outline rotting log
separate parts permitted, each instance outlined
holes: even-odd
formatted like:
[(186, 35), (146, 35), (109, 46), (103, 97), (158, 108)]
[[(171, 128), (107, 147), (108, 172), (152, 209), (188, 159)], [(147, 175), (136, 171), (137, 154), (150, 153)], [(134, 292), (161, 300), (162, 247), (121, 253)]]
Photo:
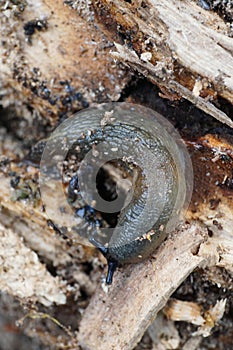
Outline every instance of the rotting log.
[[(93, 21), (93, 12), (87, 2), (86, 20), (60, 2), (41, 1), (39, 5), (32, 1), (24, 2), (12, 6), (3, 3), (1, 9), (1, 25), (2, 51), (0, 63), (2, 94), (1, 104), (5, 106), (13, 104), (17, 98), (18, 110), (23, 105), (29, 104), (51, 122), (59, 116), (75, 111), (90, 103), (119, 99), (122, 90), (129, 80), (129, 75), (116, 64), (110, 56), (110, 50), (114, 51), (112, 55), (132, 69), (142, 74), (162, 88), (171, 99), (184, 97), (209, 114), (232, 127), (232, 122), (227, 115), (212, 103), (220, 96), (228, 101), (233, 102), (233, 67), (232, 63), (233, 41), (229, 33), (230, 29), (217, 14), (206, 10), (189, 1), (162, 0), (158, 1), (122, 1), (99, 0), (92, 3), (96, 14), (99, 18), (98, 27)], [(24, 113), (30, 118), (30, 112), (24, 108)], [(112, 48), (115, 40), (117, 52)], [(107, 33), (109, 40), (105, 36), (100, 29)]]
[[(159, 86), (166, 89), (169, 94), (174, 96), (170, 98), (176, 98), (176, 94), (189, 100), (199, 108), (226, 124), (233, 127), (231, 119), (211, 103), (219, 96), (233, 103), (233, 39), (227, 35), (229, 29), (220, 17), (197, 6), (194, 2), (186, 1), (165, 0), (155, 1), (151, 0), (126, 2), (122, 0), (113, 1), (107, 0), (94, 1), (95, 9), (100, 19), (105, 25), (105, 29), (116, 43), (117, 51), (112, 54), (119, 61), (124, 63), (132, 69), (140, 73)], [(124, 37), (124, 43), (118, 39)]]
[[(216, 13), (206, 11), (189, 1), (115, 1), (103, 0), (93, 1), (93, 7), (98, 20), (87, 18), (94, 15), (91, 8), (87, 8), (86, 18), (82, 18), (61, 2), (43, 0), (38, 4), (29, 0), (19, 12), (18, 5), (2, 5), (0, 17), (3, 48), (0, 65), (1, 103), (3, 107), (13, 107), (19, 117), (30, 121), (42, 117), (53, 125), (59, 120), (92, 103), (118, 99), (130, 78), (129, 72), (114, 62), (113, 57), (136, 73), (141, 74), (160, 87), (163, 95), (171, 100), (186, 98), (198, 107), (231, 127), (233, 123), (217, 104), (220, 97), (232, 104), (232, 38), (228, 35), (229, 29)], [(23, 181), (39, 171), (31, 167), (16, 168), (13, 164), (21, 147), (7, 142), (11, 146), (7, 150), (4, 141), (1, 145), (2, 155), (10, 160), (9, 167), (1, 171), (0, 192), (1, 210), (0, 219), (4, 227), (1, 231), (3, 245), (5, 232), (11, 229), (17, 241), (17, 234), (22, 238), (22, 250), (32, 256), (34, 251), (47, 263), (62, 269), (58, 272), (63, 280), (62, 293), (69, 295), (83, 288), (90, 298), (96, 285), (100, 285), (85, 312), (81, 306), (82, 320), (78, 339), (83, 348), (100, 349), (121, 345), (120, 350), (133, 348), (157, 313), (166, 303), (170, 295), (196, 266), (201, 266), (208, 271), (208, 278), (214, 283), (223, 283), (219, 271), (225, 270), (232, 276), (233, 249), (232, 242), (233, 205), (232, 168), (232, 139), (216, 138), (206, 134), (201, 138), (186, 141), (191, 154), (194, 168), (194, 193), (186, 219), (192, 223), (169, 237), (150, 261), (118, 270), (114, 284), (107, 293), (100, 286), (101, 268), (95, 268), (91, 277), (79, 269), (79, 263), (94, 261), (92, 254), (101, 259), (92, 248), (81, 249), (77, 254), (77, 245), (71, 245), (49, 228), (40, 203), (34, 203), (27, 199), (12, 201), (14, 190), (10, 185), (10, 172), (14, 171), (22, 176)], [(17, 292), (6, 284), (1, 287), (17, 298)], [(31, 302), (41, 302), (41, 296), (36, 290)], [(29, 282), (36, 272), (35, 264), (31, 264)], [(57, 287), (56, 279), (48, 273), (46, 278)], [(207, 240), (206, 229), (195, 224), (193, 220), (203, 223), (210, 235)], [(65, 300), (56, 297), (57, 289), (53, 299), (59, 304)], [(230, 290), (230, 277), (224, 282)], [(185, 244), (186, 250), (180, 251), (180, 243)], [(179, 273), (174, 284), (173, 272)], [(175, 264), (169, 264), (170, 255)], [(51, 346), (57, 343), (55, 335)], [(38, 263), (39, 268), (44, 272), (44, 267)], [(144, 282), (141, 290), (138, 283)], [(39, 127), (35, 132), (40, 135)], [(187, 233), (187, 240), (182, 238)], [(178, 246), (177, 251), (171, 249)], [(162, 282), (166, 288), (162, 290)], [(188, 238), (195, 238), (192, 242)], [(111, 325), (112, 320), (116, 328)]]
[[(105, 349), (128, 350), (133, 349), (159, 311), (166, 303), (170, 296), (196, 267), (206, 268), (209, 272), (209, 279), (214, 283), (222, 284), (221, 271), (215, 270), (219, 267), (226, 269), (230, 276), (233, 276), (232, 264), (233, 260), (233, 244), (232, 229), (233, 217), (232, 198), (233, 194), (231, 186), (228, 186), (228, 180), (232, 181), (232, 145), (228, 144), (228, 148), (224, 148), (224, 140), (218, 140), (210, 135), (206, 135), (197, 142), (188, 144), (194, 168), (194, 189), (191, 203), (185, 218), (193, 224), (177, 231), (162, 245), (151, 260), (134, 266), (130, 266), (117, 273), (113, 286), (106, 293), (100, 285), (83, 315), (80, 327), (79, 341), (82, 347), (86, 350), (92, 349), (95, 343), (95, 348), (99, 350)], [(226, 163), (222, 161), (220, 152), (224, 151), (231, 155)], [(196, 226), (192, 221), (193, 219), (203, 223), (203, 227)], [(208, 228), (211, 234), (209, 238), (204, 228)]]
[[(64, 5), (62, 1), (48, 1), (20, 1), (15, 4), (3, 1), (0, 6), (0, 23), (1, 43), (0, 66), (1, 105), (5, 107), (13, 106), (14, 110), (18, 111), (18, 114), (28, 119), (32, 119), (35, 114), (44, 117), (49, 123), (54, 124), (63, 116), (69, 115), (78, 110), (87, 107), (89, 103), (118, 100), (122, 89), (129, 80), (129, 74), (117, 66), (109, 54), (110, 49), (113, 45), (91, 20), (88, 21), (78, 16), (77, 12)], [(28, 109), (29, 104), (34, 110), (34, 114)], [(86, 16), (92, 16), (89, 10)]]
[[(207, 240), (208, 235), (206, 229), (194, 224), (184, 226), (176, 231), (168, 239), (158, 250), (154, 256), (146, 262), (135, 265), (128, 266), (121, 274), (117, 273), (115, 277), (114, 286), (106, 290), (100, 285), (92, 299), (83, 316), (81, 322), (78, 337), (79, 342), (82, 348), (86, 350), (90, 350), (94, 348), (98, 350), (103, 350), (107, 348), (113, 350), (130, 350), (134, 348), (159, 311), (165, 306), (170, 296), (195, 268), (200, 267), (212, 266), (219, 263), (223, 251), (227, 250), (230, 257), (231, 263), (233, 258), (233, 245), (231, 240), (229, 245), (225, 239)], [(230, 264), (227, 268), (231, 269)], [(221, 252), (219, 248), (221, 245)]]
[(128, 266), (121, 275), (117, 272), (114, 282), (114, 286), (106, 292), (99, 286), (82, 319), (78, 338), (82, 349), (89, 350), (95, 349), (100, 350), (108, 349), (111, 350), (132, 350), (141, 338), (147, 328), (156, 316), (158, 312), (166, 303), (169, 297), (189, 274), (197, 267), (205, 262), (205, 258), (197, 256), (196, 253), (205, 239), (206, 231), (201, 229), (196, 225), (184, 227), (168, 239), (165, 244), (161, 246), (153, 258), (145, 262), (135, 265)]
[[(165, 305), (169, 297), (196, 267), (209, 268), (210, 280), (214, 283), (222, 283), (215, 268), (224, 268), (233, 277), (232, 265), (233, 259), (232, 226), (233, 221), (231, 177), (232, 164), (233, 160), (231, 144), (225, 140), (216, 139), (209, 134), (195, 142), (189, 142), (188, 146), (192, 158), (194, 170), (194, 188), (192, 200), (185, 218), (193, 224), (185, 226), (173, 234), (169, 238), (159, 249), (150, 260), (118, 270), (112, 286), (106, 291), (100, 283), (89, 305), (83, 314), (79, 332), (77, 339), (84, 349), (92, 349), (94, 343), (96, 349), (118, 349), (116, 344), (120, 344), (119, 349), (131, 349), (138, 342), (148, 326), (156, 316), (157, 312)], [(74, 243), (68, 247), (61, 236), (48, 229), (45, 213), (41, 209), (41, 204), (28, 201), (11, 201), (15, 191), (10, 185), (10, 180), (7, 175), (11, 169), (17, 172), (17, 166), (11, 163), (1, 176), (0, 187), (0, 197), (2, 209), (0, 217), (5, 227), (11, 227), (15, 233), (23, 237), (26, 245), (55, 265), (53, 266), (71, 264), (75, 259), (81, 262), (90, 261), (93, 250), (83, 249), (82, 258), (74, 252), (78, 245)], [(203, 223), (203, 228), (191, 221), (196, 220)], [(77, 276), (79, 273), (74, 271), (74, 278), (81, 283)], [(35, 272), (32, 264), (30, 271), (33, 277)], [(208, 237), (205, 227), (207, 227), (212, 237)], [(34, 299), (39, 301), (40, 295), (35, 295)], [(97, 271), (97, 282), (101, 274)], [(8, 290), (15, 296), (14, 290)], [(69, 289), (69, 283), (64, 281)]]

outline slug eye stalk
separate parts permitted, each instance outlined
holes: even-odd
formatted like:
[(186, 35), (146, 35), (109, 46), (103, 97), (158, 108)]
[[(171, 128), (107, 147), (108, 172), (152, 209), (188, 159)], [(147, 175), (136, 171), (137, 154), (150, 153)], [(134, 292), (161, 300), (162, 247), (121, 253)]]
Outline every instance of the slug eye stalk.
[(113, 275), (118, 265), (119, 264), (115, 261), (113, 261), (109, 260), (108, 263), (108, 269), (106, 279), (106, 284), (111, 285), (112, 283)]

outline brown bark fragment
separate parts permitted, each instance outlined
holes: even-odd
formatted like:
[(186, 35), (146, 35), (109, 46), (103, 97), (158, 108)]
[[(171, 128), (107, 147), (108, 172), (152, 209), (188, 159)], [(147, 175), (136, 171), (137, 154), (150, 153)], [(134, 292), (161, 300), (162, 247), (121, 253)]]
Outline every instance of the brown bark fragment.
[[(2, 5), (0, 19), (1, 27), (0, 31), (3, 48), (0, 58), (0, 67), (1, 75), (0, 82), (1, 90), (4, 90), (4, 100), (0, 103), (10, 107), (17, 100), (18, 106), (28, 104), (48, 120), (56, 122), (59, 115), (68, 113), (69, 115), (93, 102), (99, 102), (118, 99), (122, 88), (127, 82), (129, 77), (123, 70), (118, 68), (108, 53), (112, 45), (96, 26), (92, 22), (88, 22), (78, 16), (76, 12), (63, 4), (62, 1), (44, 1), (38, 2), (28, 0), (23, 11), (16, 14), (14, 7)], [(45, 22), (46, 24), (43, 28), (39, 25)]]

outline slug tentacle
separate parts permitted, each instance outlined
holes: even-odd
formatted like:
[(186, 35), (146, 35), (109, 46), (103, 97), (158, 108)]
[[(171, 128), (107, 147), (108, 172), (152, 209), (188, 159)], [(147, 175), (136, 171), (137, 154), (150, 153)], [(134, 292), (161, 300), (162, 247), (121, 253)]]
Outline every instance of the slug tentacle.
[[(190, 159), (184, 145), (175, 129), (159, 114), (149, 109), (136, 105), (124, 103), (102, 104), (96, 108), (86, 110), (69, 119), (56, 129), (46, 146), (41, 165), (42, 171), (41, 185), (43, 190), (42, 197), (50, 216), (53, 214), (49, 207), (46, 185), (51, 177), (51, 169), (58, 179), (60, 171), (54, 159), (60, 158), (64, 160), (75, 156), (76, 161), (73, 174), (68, 187), (68, 197), (73, 204), (68, 203), (64, 194), (60, 203), (63, 208), (63, 215), (54, 222), (65, 220), (70, 232), (77, 233), (98, 248), (108, 261), (108, 271), (106, 283), (111, 284), (113, 274), (117, 266), (126, 263), (136, 262), (149, 256), (162, 241), (177, 225), (190, 200), (192, 189), (192, 168)], [(92, 219), (92, 224), (88, 226), (88, 219), (77, 221), (77, 217), (72, 219), (73, 212), (71, 208), (77, 206), (76, 211), (88, 207), (88, 212)], [(111, 226), (111, 220), (114, 215), (118, 222)], [(58, 194), (63, 193), (64, 188), (58, 188)], [(98, 181), (101, 170), (102, 178)]]
[(106, 284), (110, 285), (111, 284), (112, 284), (113, 275), (118, 265), (117, 261), (108, 260), (108, 269), (106, 279)]

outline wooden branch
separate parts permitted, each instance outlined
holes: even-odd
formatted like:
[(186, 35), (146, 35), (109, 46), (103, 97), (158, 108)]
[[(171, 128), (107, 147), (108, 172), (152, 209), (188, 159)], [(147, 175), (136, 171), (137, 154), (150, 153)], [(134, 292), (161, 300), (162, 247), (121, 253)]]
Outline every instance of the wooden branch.
[(154, 258), (139, 264), (128, 266), (121, 271), (117, 271), (113, 284), (108, 291), (104, 290), (100, 285), (95, 294), (88, 307), (85, 311), (80, 325), (80, 329), (78, 337), (81, 347), (86, 350), (103, 350), (107, 349), (116, 350), (131, 350), (141, 338), (147, 328), (156, 316), (157, 312), (165, 305), (169, 297), (177, 288), (181, 283), (196, 267), (206, 263), (206, 259), (197, 255), (197, 251), (206, 238), (207, 234), (205, 230), (196, 225), (186, 225), (178, 231), (173, 234), (158, 250)]
[[(232, 177), (232, 146), (223, 139), (216, 138), (212, 135), (205, 135), (196, 142), (190, 143), (189, 150), (192, 157), (194, 172), (194, 188), (192, 201), (186, 216), (189, 220), (195, 219), (204, 223), (209, 229), (213, 236), (204, 243), (200, 228), (192, 226), (176, 233), (154, 254), (155, 260), (146, 261), (140, 264), (124, 268), (122, 273), (118, 271), (113, 285), (107, 293), (102, 290), (100, 285), (84, 314), (81, 324), (79, 338), (80, 343), (85, 350), (93, 349), (94, 343), (97, 350), (107, 349), (121, 349), (132, 350), (153, 318), (156, 317), (156, 313), (163, 307), (171, 294), (195, 267), (200, 266), (206, 268), (218, 266), (224, 268), (232, 275), (233, 256), (232, 235), (233, 212), (232, 207), (232, 190), (227, 181)], [(228, 161), (222, 164), (219, 154), (228, 154)], [(211, 278), (213, 283), (219, 283), (217, 274), (213, 274)], [(192, 230), (198, 232), (198, 236), (192, 237)], [(201, 237), (201, 241), (195, 242), (197, 237)], [(192, 255), (194, 251), (198, 251), (198, 255)], [(152, 267), (156, 266), (156, 272)]]
[[(168, 238), (168, 239), (158, 250), (151, 259), (140, 264), (128, 266), (117, 272), (112, 286), (107, 291), (103, 285), (98, 287), (89, 305), (85, 311), (80, 326), (80, 330), (78, 335), (79, 343), (84, 350), (90, 350), (94, 348), (97, 350), (112, 349), (117, 350), (132, 350), (140, 339), (150, 324), (156, 316), (159, 310), (163, 308), (170, 296), (196, 267), (206, 267), (217, 266), (224, 267), (232, 276), (233, 255), (232, 234), (226, 231), (207, 239), (207, 233), (205, 229), (193, 224), (184, 226)], [(218, 283), (218, 279), (213, 277), (211, 282)], [(202, 330), (205, 330), (205, 323)]]
[[(221, 19), (216, 14), (205, 11), (194, 3), (189, 1), (163, 0), (156, 1), (150, 0), (143, 1), (143, 8), (137, 0), (129, 3), (122, 0), (118, 0), (113, 4), (111, 0), (100, 0), (95, 2), (96, 6), (96, 11), (102, 19), (106, 19), (108, 28), (118, 28), (118, 33), (125, 36), (125, 46), (119, 46), (119, 39), (116, 45), (118, 52), (113, 54), (119, 61), (127, 64), (127, 66), (139, 72), (157, 85), (165, 87), (171, 92), (176, 93), (192, 102), (199, 108), (224, 123), (232, 127), (233, 123), (230, 118), (217, 108), (210, 102), (218, 95), (233, 103), (233, 67), (232, 63), (233, 45), (233, 39), (227, 36), (227, 28)], [(197, 91), (195, 86), (200, 85)], [(115, 35), (114, 40), (118, 40)]]
[(117, 52), (111, 52), (112, 56), (120, 61), (125, 63), (128, 67), (132, 68), (148, 78), (152, 82), (161, 86), (168, 88), (172, 91), (177, 93), (191, 102), (199, 108), (208, 114), (212, 116), (221, 122), (233, 128), (233, 122), (225, 113), (220, 110), (207, 100), (199, 96), (195, 96), (190, 90), (174, 80), (162, 82), (161, 80), (163, 65), (159, 65), (159, 67), (153, 65), (149, 62), (144, 62), (136, 55), (134, 51), (130, 50), (126, 47), (125, 47), (116, 43), (115, 44)]

